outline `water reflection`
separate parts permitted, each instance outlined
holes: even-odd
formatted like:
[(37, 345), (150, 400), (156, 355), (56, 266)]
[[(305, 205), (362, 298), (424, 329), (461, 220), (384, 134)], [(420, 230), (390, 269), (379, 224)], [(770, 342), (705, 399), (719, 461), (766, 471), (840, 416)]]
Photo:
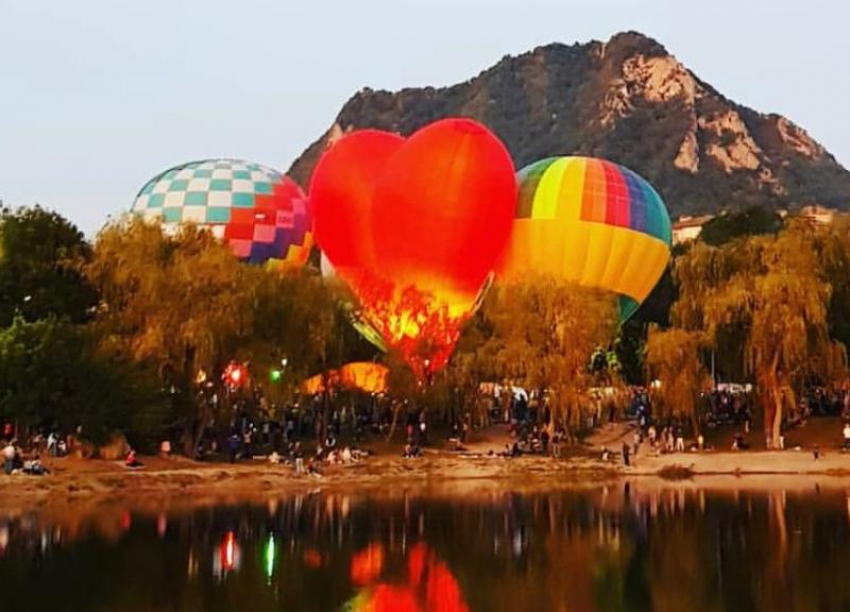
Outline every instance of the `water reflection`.
[(850, 490), (832, 488), (708, 491), (686, 484), (655, 488), (634, 483), (605, 486), (594, 490), (525, 495), (496, 490), (460, 496), (302, 494), (257, 504), (211, 506), (192, 509), (130, 513), (124, 508), (105, 508), (90, 516), (21, 513), (0, 518), (0, 608), (4, 611), (51, 609), (141, 612), (166, 609), (181, 612), (248, 610), (255, 611), (290, 610), (450, 612), (473, 611), (570, 610), (593, 611), (850, 610), (850, 586), (843, 578), (850, 559)]

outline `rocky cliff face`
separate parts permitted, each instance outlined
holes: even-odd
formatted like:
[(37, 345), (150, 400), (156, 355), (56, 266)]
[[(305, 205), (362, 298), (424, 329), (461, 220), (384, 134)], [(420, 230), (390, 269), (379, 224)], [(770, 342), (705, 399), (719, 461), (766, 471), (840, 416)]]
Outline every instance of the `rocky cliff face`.
[(635, 32), (614, 36), (609, 42), (567, 46), (554, 43), (517, 57), (508, 57), (471, 80), (448, 88), (406, 89), (396, 93), (364, 89), (348, 101), (329, 130), (294, 163), (289, 173), (302, 184), (307, 186), (312, 169), (328, 141), (350, 130), (370, 127), (408, 134), (429, 122), (447, 116), (468, 116), (484, 122), (505, 141), (518, 167), (551, 155), (579, 154), (605, 158), (629, 167), (653, 182), (674, 216), (741, 209), (754, 205), (792, 209), (810, 204), (850, 210), (850, 173), (801, 128), (782, 116), (762, 114), (730, 101), (694, 75), (658, 43)]

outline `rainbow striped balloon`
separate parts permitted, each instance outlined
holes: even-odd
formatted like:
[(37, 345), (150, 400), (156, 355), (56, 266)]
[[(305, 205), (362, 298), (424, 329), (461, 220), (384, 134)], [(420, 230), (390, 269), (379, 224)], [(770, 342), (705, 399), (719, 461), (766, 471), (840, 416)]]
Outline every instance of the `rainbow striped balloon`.
[(581, 157), (552, 157), (533, 163), (517, 173), (520, 186), (515, 220), (509, 244), (500, 262), (500, 275), (505, 278), (517, 278), (530, 272), (557, 276), (569, 281), (612, 291), (620, 295), (621, 317), (623, 321), (631, 317), (660, 279), (669, 261), (672, 238), (670, 219), (663, 201), (650, 184), (629, 169), (603, 160)]

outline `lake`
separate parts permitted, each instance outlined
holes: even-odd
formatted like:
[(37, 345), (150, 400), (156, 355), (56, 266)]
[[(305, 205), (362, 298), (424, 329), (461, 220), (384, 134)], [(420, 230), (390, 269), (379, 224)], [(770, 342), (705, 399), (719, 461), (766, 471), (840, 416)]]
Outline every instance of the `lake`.
[(166, 509), (135, 513), (108, 502), (85, 513), (49, 509), (46, 513), (20, 513), (0, 519), (0, 608), (3, 612), (144, 611), (203, 612), (330, 611), (374, 612), (547, 611), (850, 611), (850, 498), (844, 489), (804, 485), (797, 489), (700, 489), (692, 483), (650, 484), (634, 480), (588, 489), (522, 494), (494, 486), (451, 492), (304, 493), (260, 502), (192, 505), (184, 499)]

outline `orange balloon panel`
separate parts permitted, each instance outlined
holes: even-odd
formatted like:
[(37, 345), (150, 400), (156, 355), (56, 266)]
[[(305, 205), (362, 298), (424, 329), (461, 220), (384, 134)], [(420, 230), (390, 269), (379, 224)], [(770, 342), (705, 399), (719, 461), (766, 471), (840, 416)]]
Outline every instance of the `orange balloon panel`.
[(516, 193), (516, 181), (510, 156), (502, 143), (483, 126), (467, 119), (447, 119), (430, 125), (416, 133), (389, 159), (374, 196), (372, 222), (376, 262), (380, 265), (380, 273), (400, 285), (410, 284), (438, 295), (463, 296), (472, 304), (510, 234)]
[(373, 194), (377, 181), (389, 158), (406, 141), (398, 135), (376, 130), (360, 130), (345, 136), (331, 146), (320, 159), (313, 173), (310, 188), (310, 198), (314, 219), (315, 238), (320, 247), (342, 277), (347, 280), (350, 273), (357, 270), (370, 270), (374, 267), (372, 229), (371, 224)]

